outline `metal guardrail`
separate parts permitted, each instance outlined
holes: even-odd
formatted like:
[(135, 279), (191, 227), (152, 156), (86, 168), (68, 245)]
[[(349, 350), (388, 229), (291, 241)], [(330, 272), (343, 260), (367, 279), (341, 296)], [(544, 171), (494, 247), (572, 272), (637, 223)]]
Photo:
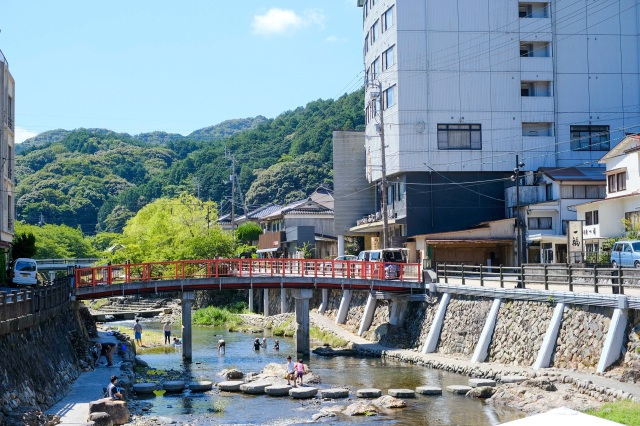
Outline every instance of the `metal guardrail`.
[(67, 259), (33, 259), (39, 264), (55, 264), (76, 265), (80, 264), (84, 265), (89, 264), (94, 264), (100, 262), (107, 263), (107, 259), (99, 258), (69, 258)]
[(67, 278), (63, 278), (58, 280), (53, 284), (32, 289), (25, 289), (18, 291), (4, 292), (0, 292), (0, 322), (7, 321), (33, 314), (44, 312), (57, 307), (69, 301), (70, 295), (70, 286)]

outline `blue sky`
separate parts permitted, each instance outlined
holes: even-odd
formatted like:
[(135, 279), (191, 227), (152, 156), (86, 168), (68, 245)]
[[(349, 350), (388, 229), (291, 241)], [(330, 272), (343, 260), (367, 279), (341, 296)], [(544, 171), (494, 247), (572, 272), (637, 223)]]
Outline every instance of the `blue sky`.
[(156, 130), (186, 134), (192, 131), (227, 119), (263, 115), (270, 117), (319, 98), (331, 98), (360, 86), (353, 79), (362, 71), (362, 18), (356, 0), (290, 1), (222, 0), (167, 1), (163, 0), (107, 1), (61, 0), (14, 1), (0, 0), (0, 48), (6, 56), (16, 83), (16, 122), (18, 142), (36, 133), (57, 128), (102, 127), (133, 134)]

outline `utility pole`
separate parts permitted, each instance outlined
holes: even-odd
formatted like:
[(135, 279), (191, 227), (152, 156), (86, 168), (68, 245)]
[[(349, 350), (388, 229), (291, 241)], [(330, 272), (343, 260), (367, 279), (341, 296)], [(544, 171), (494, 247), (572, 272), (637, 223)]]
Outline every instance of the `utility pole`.
[(388, 222), (387, 199), (387, 185), (386, 162), (385, 130), (384, 127), (384, 104), (382, 86), (382, 82), (377, 83), (372, 83), (372, 85), (378, 89), (377, 95), (374, 98), (377, 97), (380, 107), (380, 119), (379, 130), (381, 145), (381, 199), (382, 197), (381, 204), (383, 224), (382, 235), (382, 249), (388, 248), (389, 244)]
[(526, 165), (519, 161), (519, 155), (516, 154), (516, 166), (514, 169), (514, 173), (511, 177), (512, 180), (515, 180), (516, 186), (516, 213), (515, 215), (516, 219), (515, 223), (516, 227), (517, 265), (519, 268), (522, 264), (522, 248), (523, 248), (521, 231), (520, 208), (520, 196), (519, 192), (520, 180), (520, 169)]
[(231, 155), (232, 163), (232, 173), (230, 176), (231, 183), (232, 187), (231, 194), (231, 219), (232, 229), (235, 229), (235, 157)]

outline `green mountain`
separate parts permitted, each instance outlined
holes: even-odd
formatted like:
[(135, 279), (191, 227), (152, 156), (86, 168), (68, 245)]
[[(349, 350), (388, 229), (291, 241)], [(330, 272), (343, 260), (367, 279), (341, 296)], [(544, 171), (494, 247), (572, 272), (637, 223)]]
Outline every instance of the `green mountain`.
[(240, 189), (245, 192), (248, 204), (257, 205), (272, 202), (285, 202), (308, 195), (320, 184), (332, 185), (332, 131), (338, 129), (364, 129), (363, 94), (361, 90), (334, 100), (318, 100), (269, 120), (261, 117), (228, 121), (196, 131), (186, 137), (158, 131), (135, 136), (101, 129), (54, 130), (29, 139), (16, 156), (16, 177), (17, 183), (16, 206), (18, 219), (30, 224), (47, 223), (81, 227), (84, 232), (91, 234), (97, 231), (120, 231), (128, 219), (144, 205), (162, 196), (175, 196), (185, 191), (199, 193), (201, 198), (218, 202), (223, 214), (228, 207), (225, 199), (230, 193), (229, 177), (231, 163), (228, 154), (235, 156)]

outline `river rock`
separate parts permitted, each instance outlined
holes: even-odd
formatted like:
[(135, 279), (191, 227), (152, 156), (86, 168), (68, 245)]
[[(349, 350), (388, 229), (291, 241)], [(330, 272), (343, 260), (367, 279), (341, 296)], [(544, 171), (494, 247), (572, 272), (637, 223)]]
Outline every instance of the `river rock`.
[(140, 366), (144, 368), (148, 368), (149, 366), (149, 364), (145, 361), (140, 358), (140, 357), (137, 356), (134, 358), (136, 365)]
[(414, 398), (415, 396), (415, 391), (414, 391), (410, 389), (389, 389), (388, 391), (388, 395), (398, 398)]
[(113, 426), (113, 422), (111, 418), (108, 413), (104, 412), (96, 412), (91, 414), (90, 413), (89, 420), (96, 426)]
[(356, 395), (359, 398), (378, 398), (382, 396), (382, 392), (380, 389), (372, 388), (364, 388), (366, 389), (361, 389), (357, 390)]
[(420, 387), (416, 387), (416, 391), (418, 394), (427, 395), (441, 395), (443, 390), (439, 387), (433, 386), (418, 386)]
[(240, 390), (240, 386), (244, 384), (244, 382), (242, 381), (225, 381), (217, 384), (217, 388), (221, 391), (232, 392), (239, 392)]
[(189, 389), (194, 392), (205, 392), (211, 390), (212, 390), (213, 384), (211, 381), (194, 381), (189, 383)]
[(468, 392), (466, 394), (467, 397), (481, 398), (483, 399), (490, 398), (494, 395), (496, 391), (495, 387), (491, 386), (478, 386), (473, 388)]
[(256, 395), (265, 393), (265, 388), (271, 385), (271, 382), (255, 381), (257, 382), (246, 383), (240, 386), (240, 390), (244, 393), (249, 394), (254, 394)]
[(298, 399), (306, 399), (311, 398), (317, 395), (318, 389), (314, 387), (298, 387), (290, 389), (289, 394), (291, 398)]
[(369, 416), (373, 416), (377, 415), (378, 408), (372, 404), (367, 402), (355, 402), (346, 408), (343, 413), (348, 416), (362, 416), (364, 415)]
[(500, 382), (504, 384), (513, 383), (520, 383), (528, 379), (524, 376), (516, 375), (508, 375), (506, 376), (502, 376), (500, 380)]
[(496, 386), (496, 382), (495, 380), (487, 379), (481, 379), (476, 378), (472, 379), (468, 379), (468, 385), (474, 388), (479, 387), (494, 387)]
[(349, 389), (335, 388), (333, 389), (324, 389), (320, 390), (321, 397), (324, 398), (336, 399), (341, 398), (347, 398), (349, 395)]
[[(393, 396), (389, 395), (385, 395), (371, 402), (381, 408), (391, 409), (404, 408), (406, 407), (406, 402)], [(416, 397), (414, 392), (412, 397)], [(407, 391), (404, 388), (403, 391)]]
[(460, 385), (451, 385), (446, 387), (447, 391), (451, 392), (455, 394), (466, 394), (472, 389), (470, 386)]
[(156, 388), (156, 384), (154, 383), (137, 383), (133, 385), (133, 391), (140, 394), (152, 394), (153, 392)]
[[(257, 380), (269, 379), (274, 377), (280, 379), (284, 378), (286, 373), (286, 364), (271, 363), (266, 365), (261, 373), (256, 376)], [(308, 365), (304, 365), (304, 375), (303, 379), (305, 384), (320, 384), (321, 382), (320, 377), (314, 374), (311, 370)]]
[(313, 349), (312, 352), (318, 355), (323, 356), (333, 357), (340, 356), (351, 356), (356, 352), (352, 349), (334, 349), (329, 346), (322, 346)]
[(230, 369), (228, 370), (223, 370), (220, 374), (228, 380), (234, 380), (241, 379), (244, 377), (244, 373), (236, 369)]
[(289, 391), (293, 388), (289, 385), (281, 385), (276, 384), (268, 386), (267, 385), (264, 390), (267, 395), (272, 396), (289, 396)]
[(181, 392), (184, 390), (185, 386), (185, 382), (183, 381), (168, 381), (164, 382), (163, 387), (167, 392)]
[(114, 425), (120, 425), (128, 423), (130, 419), (130, 414), (125, 401), (115, 401), (108, 398), (104, 398), (96, 401), (90, 402), (89, 407), (89, 414), (100, 412), (108, 413)]

